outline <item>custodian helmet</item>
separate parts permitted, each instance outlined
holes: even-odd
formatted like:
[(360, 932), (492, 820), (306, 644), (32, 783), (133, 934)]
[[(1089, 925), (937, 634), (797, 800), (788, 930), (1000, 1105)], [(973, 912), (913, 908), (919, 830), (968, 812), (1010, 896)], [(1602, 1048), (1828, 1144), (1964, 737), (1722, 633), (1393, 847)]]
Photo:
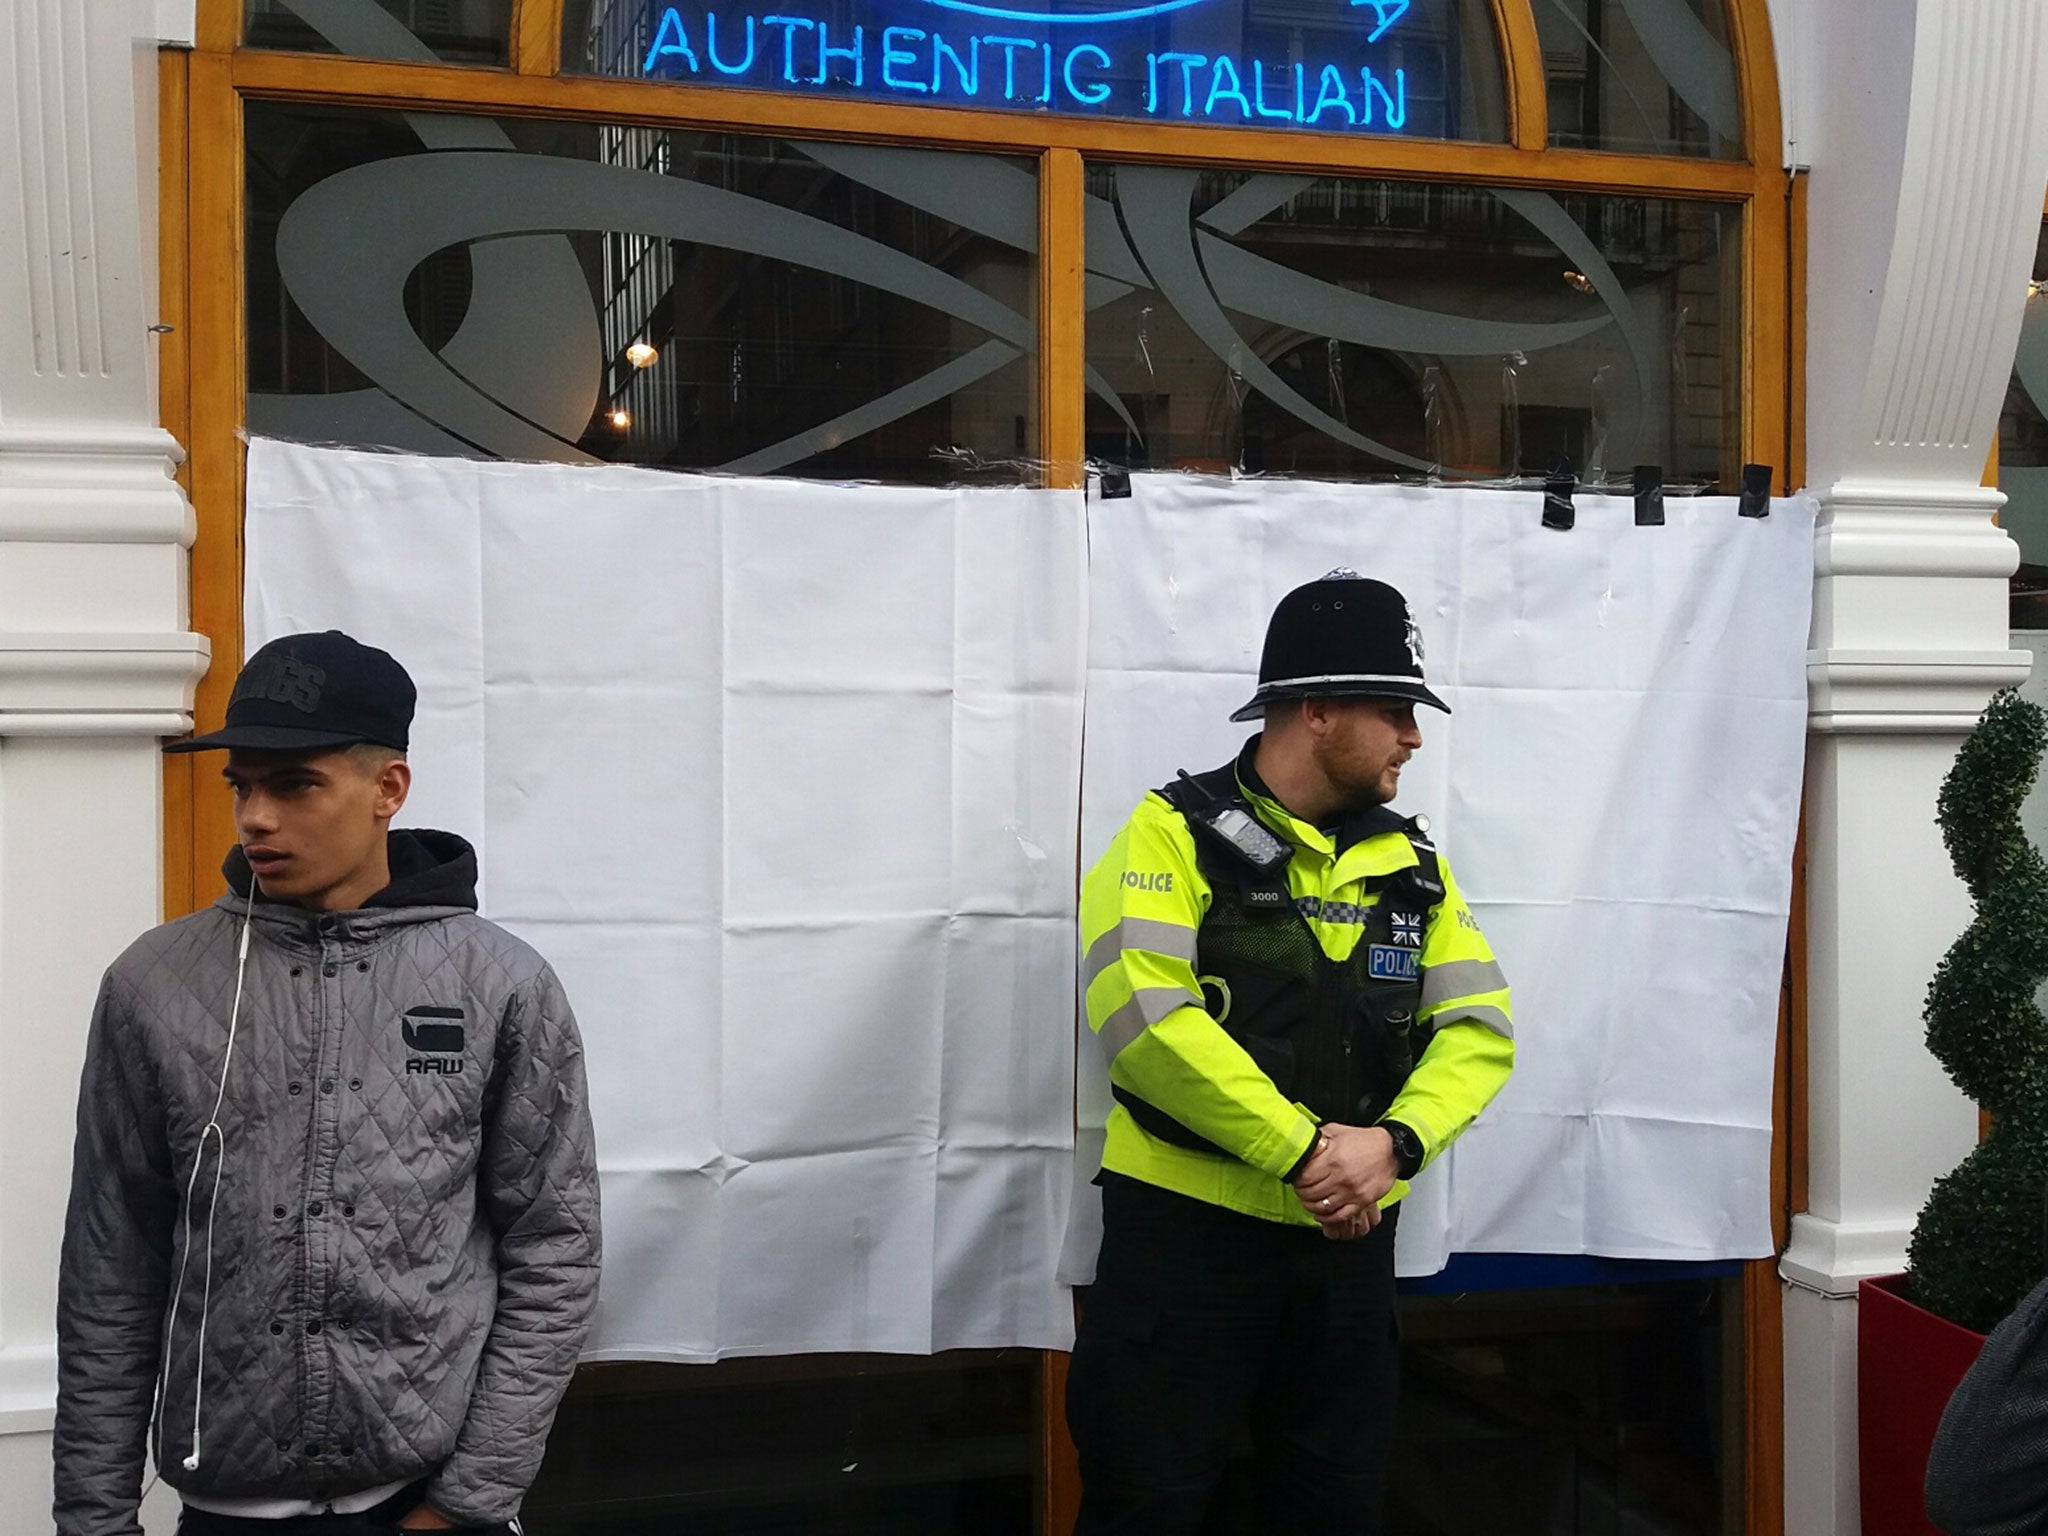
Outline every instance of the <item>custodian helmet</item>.
[(1448, 707), (1423, 683), (1423, 641), (1402, 594), (1394, 587), (1342, 568), (1288, 593), (1275, 608), (1265, 638), (1257, 692), (1230, 717), (1237, 722), (1254, 719), (1273, 701), (1309, 697), (1378, 697), (1408, 700), (1449, 712)]

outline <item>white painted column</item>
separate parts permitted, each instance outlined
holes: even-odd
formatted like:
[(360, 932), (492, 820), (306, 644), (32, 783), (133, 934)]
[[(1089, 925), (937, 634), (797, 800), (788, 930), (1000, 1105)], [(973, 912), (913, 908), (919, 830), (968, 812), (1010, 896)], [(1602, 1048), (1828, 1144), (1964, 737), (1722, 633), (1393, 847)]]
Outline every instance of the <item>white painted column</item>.
[(0, 284), (0, 1512), (6, 1531), (48, 1530), (56, 1255), (69, 1176), (73, 1109), (86, 1024), (101, 970), (134, 935), (159, 920), (162, 858), (160, 738), (188, 728), (193, 685), (206, 663), (206, 643), (189, 632), (186, 594), (193, 514), (172, 476), (178, 446), (157, 426), (155, 373), (158, 4), (149, 0), (0, 0)]
[(2048, 8), (2032, 0), (1773, 0), (1799, 37), (1801, 65), (1788, 109), (1800, 126), (1799, 157), (1811, 164), (1808, 402), (1810, 484), (1822, 501), (1810, 677), (1808, 848), (1810, 1210), (1795, 1217), (1786, 1256), (1786, 1529), (1790, 1536), (1851, 1536), (1859, 1530), (1854, 1293), (1859, 1279), (1901, 1270), (1912, 1225), (1930, 1188), (1974, 1143), (1977, 1117), (1924, 1047), (1920, 1008), (1935, 965), (1971, 914), (1934, 825), (1937, 786), (1992, 691), (2026, 676), (2030, 656), (2009, 649), (2005, 586), (2018, 550), (1991, 520), (2002, 497), (1980, 488), (2013, 358), (2048, 174)]

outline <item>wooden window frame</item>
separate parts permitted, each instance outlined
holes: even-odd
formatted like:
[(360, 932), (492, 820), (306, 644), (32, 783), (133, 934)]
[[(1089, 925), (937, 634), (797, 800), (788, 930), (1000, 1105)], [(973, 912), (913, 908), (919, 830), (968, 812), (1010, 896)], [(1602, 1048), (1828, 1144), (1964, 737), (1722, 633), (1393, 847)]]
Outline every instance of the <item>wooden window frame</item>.
[[(187, 452), (178, 476), (196, 509), (197, 535), (191, 554), (191, 625), (211, 641), (214, 663), (196, 691), (197, 728), (220, 726), (242, 645), (245, 372), (243, 102), (304, 101), (369, 108), (591, 120), (1037, 156), (1040, 168), (1039, 447), (1053, 485), (1080, 486), (1084, 459), (1083, 157), (1719, 201), (1742, 207), (1740, 448), (1744, 462), (1773, 465), (1784, 491), (1802, 481), (1805, 181), (1780, 170), (1779, 92), (1765, 0), (1725, 0), (1742, 95), (1743, 160), (1712, 160), (1549, 148), (1546, 75), (1531, 0), (1490, 0), (1502, 51), (1506, 143), (1447, 142), (993, 112), (560, 74), (563, 0), (516, 0), (509, 69), (400, 63), (240, 48), (243, 0), (199, 0), (195, 48), (160, 55), (162, 320), (161, 395), (164, 424)], [(1748, 1264), (1744, 1275), (1746, 1528), (1750, 1536), (1779, 1536), (1783, 1529), (1783, 1381), (1781, 1289), (1774, 1258)], [(1775, 1091), (1772, 1222), (1779, 1248), (1805, 1198), (1804, 880), (1796, 867)], [(167, 757), (164, 778), (164, 909), (169, 917), (195, 910), (221, 889), (214, 862), (235, 839), (228, 797), (204, 792), (197, 758)], [(1044, 1536), (1066, 1536), (1078, 1505), (1078, 1472), (1061, 1413), (1067, 1356), (1047, 1353), (1040, 1376), (1040, 1524)]]

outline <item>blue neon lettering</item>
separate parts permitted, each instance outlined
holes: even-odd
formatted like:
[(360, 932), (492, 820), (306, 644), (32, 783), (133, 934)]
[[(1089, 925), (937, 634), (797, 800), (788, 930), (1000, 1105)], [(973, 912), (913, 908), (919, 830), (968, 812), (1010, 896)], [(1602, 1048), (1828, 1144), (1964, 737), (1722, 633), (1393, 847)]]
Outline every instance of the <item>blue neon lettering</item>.
[(680, 15), (673, 6), (663, 12), (657, 27), (655, 37), (643, 62), (642, 74), (652, 73), (659, 58), (678, 57), (686, 61), (691, 72), (695, 73), (700, 68), (697, 59), (689, 44)]
[(961, 91), (970, 98), (979, 94), (979, 37), (970, 39), (967, 59), (963, 60), (941, 34), (934, 33), (932, 39), (934, 45), (932, 75), (932, 92), (937, 93), (942, 88), (942, 62), (950, 57), (954, 66)]
[(1351, 5), (1371, 4), (1376, 14), (1377, 23), (1366, 39), (1368, 43), (1377, 42), (1410, 8), (1411, 0), (1351, 0)]
[(756, 53), (755, 18), (749, 14), (745, 19), (745, 56), (738, 65), (728, 65), (720, 57), (717, 42), (718, 20), (715, 12), (708, 12), (706, 18), (706, 54), (715, 70), (730, 76), (743, 75), (753, 67)]
[(781, 26), (785, 29), (782, 78), (789, 84), (799, 83), (800, 77), (796, 74), (794, 59), (794, 44), (798, 29), (817, 30), (818, 23), (810, 19), (777, 15), (770, 15), (762, 18), (762, 26), (767, 27)]
[(1405, 126), (1406, 114), (1404, 70), (1394, 70), (1395, 90), (1392, 96), (1368, 66), (1361, 69), (1364, 85), (1364, 100), (1363, 125), (1370, 126), (1373, 118), (1372, 96), (1375, 91), (1379, 94), (1384, 110), (1386, 126), (1397, 130)]
[(894, 66), (899, 63), (916, 63), (916, 53), (897, 47), (897, 40), (922, 41), (928, 34), (922, 29), (893, 26), (884, 29), (882, 42), (881, 73), (883, 84), (891, 88), (919, 92), (928, 92), (934, 87), (920, 80), (899, 78), (894, 74)]
[(1193, 70), (1207, 63), (1207, 55), (1173, 52), (1158, 54), (1158, 62), (1167, 64), (1178, 63), (1181, 68), (1182, 105), (1180, 116), (1193, 117)]
[[(948, 37), (942, 29), (882, 22), (906, 14), (902, 4), (834, 6), (832, 16), (742, 11), (692, 10), (680, 0), (662, 0), (640, 69), (651, 78), (701, 76), (738, 82), (877, 95), (910, 93), (987, 107), (1008, 105), (1271, 126), (1398, 132), (1409, 126), (1405, 68), (1392, 68), (1381, 54), (1364, 64), (1355, 52), (1363, 33), (1376, 40), (1413, 8), (1413, 0), (1348, 0), (1356, 18), (1347, 43), (1351, 58), (1319, 59), (1274, 64), (1240, 52), (1145, 51), (1141, 81), (1130, 33), (1048, 33), (1049, 23), (1106, 23), (1179, 11), (1204, 0), (924, 0), (943, 9), (1027, 20), (1034, 35), (989, 33)], [(1001, 80), (981, 96), (983, 47), (1002, 54)], [(870, 84), (866, 48), (876, 33), (878, 67)], [(1020, 54), (1037, 51), (1037, 80), (1028, 78)], [(798, 57), (798, 33), (812, 33), (815, 52)], [(1437, 108), (1430, 106), (1419, 131), (1436, 132)], [(780, 28), (779, 62), (774, 42), (758, 32)], [(1118, 8), (1092, 11), (1073, 9), (1090, 3)], [(1321, 0), (1343, 11), (1347, 0)]]
[(1252, 108), (1241, 86), (1241, 82), (1234, 64), (1228, 56), (1218, 56), (1213, 67), (1210, 89), (1202, 111), (1205, 117), (1215, 117), (1217, 103), (1222, 100), (1233, 100), (1238, 104), (1242, 118), (1248, 121), (1252, 115)]
[[(957, 11), (998, 19), (1044, 24), (1101, 23), (1141, 19), (1165, 14), (1203, 3), (1203, 0), (1161, 0), (1157, 3), (1110, 11), (1059, 12), (981, 4), (970, 0), (928, 0), (933, 4)], [(1393, 0), (1405, 8), (1408, 0)]]
[(1036, 46), (1031, 40), (989, 35), (979, 39), (994, 47), (1001, 47), (1004, 51), (1004, 99), (1016, 101), (1014, 60), (1017, 49), (1032, 49)]
[(827, 82), (831, 60), (842, 60), (852, 63), (853, 73), (850, 83), (858, 89), (863, 83), (864, 68), (863, 55), (864, 30), (859, 24), (853, 28), (853, 40), (851, 46), (836, 48), (829, 45), (829, 26), (821, 20), (817, 25), (820, 45), (817, 72), (812, 83), (821, 85)]
[(1070, 50), (1064, 60), (1062, 72), (1066, 90), (1076, 101), (1086, 105), (1097, 105), (1111, 96), (1111, 88), (1105, 83), (1098, 81), (1078, 87), (1074, 78), (1075, 61), (1083, 54), (1092, 54), (1098, 62), (1098, 67), (1108, 70), (1112, 65), (1112, 58), (1103, 48), (1091, 43), (1083, 43)]
[(1284, 104), (1277, 109), (1268, 107), (1264, 89), (1263, 62), (1254, 60), (1254, 96), (1257, 113), (1260, 117), (1285, 121), (1295, 121), (1295, 112)]
[(1312, 126), (1316, 124), (1325, 110), (1332, 107), (1343, 112), (1347, 124), (1356, 126), (1358, 116), (1348, 100), (1343, 77), (1337, 66), (1332, 64), (1324, 66), (1320, 77), (1318, 94), (1313, 108), (1305, 119), (1307, 125)]

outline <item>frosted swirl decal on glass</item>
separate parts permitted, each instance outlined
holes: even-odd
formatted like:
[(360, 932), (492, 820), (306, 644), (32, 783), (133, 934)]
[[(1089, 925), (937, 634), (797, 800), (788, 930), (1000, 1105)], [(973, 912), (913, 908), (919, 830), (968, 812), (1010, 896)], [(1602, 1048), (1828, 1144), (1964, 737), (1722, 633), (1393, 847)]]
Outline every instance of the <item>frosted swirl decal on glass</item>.
[(252, 47), (339, 53), (356, 57), (504, 66), (509, 63), (513, 0), (246, 0), (244, 42)]
[[(250, 104), (250, 425), (271, 436), (480, 456), (932, 481), (980, 471), (1030, 479), (1042, 454), (1035, 423), (1037, 179), (1031, 162), (888, 146), (796, 144), (713, 133)], [(1090, 167), (1086, 211), (1089, 450), (1102, 460), (1379, 478), (1486, 478), (1544, 469), (1560, 455), (1592, 478), (1648, 459), (1675, 481), (1715, 482), (1729, 413), (1733, 295), (1719, 292), (1725, 211), (1708, 205), (1129, 165)], [(292, 0), (340, 46), (404, 46), (393, 21), (362, 0)]]
[(2038, 244), (2012, 376), (1999, 426), (1998, 487), (2008, 497), (1998, 520), (2020, 547), (2020, 568), (2012, 580), (2014, 629), (2048, 630), (2048, 225), (2044, 225)]
[(1668, 484), (1704, 487), (1728, 480), (1738, 404), (1736, 292), (1724, 289), (1723, 252), (1736, 252), (1733, 209), (1668, 201), (1155, 167), (1090, 165), (1088, 363), (1114, 394), (1113, 411), (1090, 399), (1089, 452), (1135, 466), (1365, 478), (1497, 479), (1547, 473), (1562, 461), (1587, 482), (1626, 477), (1637, 463), (1659, 465)]
[(1734, 159), (1742, 154), (1740, 90), (1723, 0), (1534, 0), (1533, 8), (1545, 59), (1551, 141), (1554, 145)]

